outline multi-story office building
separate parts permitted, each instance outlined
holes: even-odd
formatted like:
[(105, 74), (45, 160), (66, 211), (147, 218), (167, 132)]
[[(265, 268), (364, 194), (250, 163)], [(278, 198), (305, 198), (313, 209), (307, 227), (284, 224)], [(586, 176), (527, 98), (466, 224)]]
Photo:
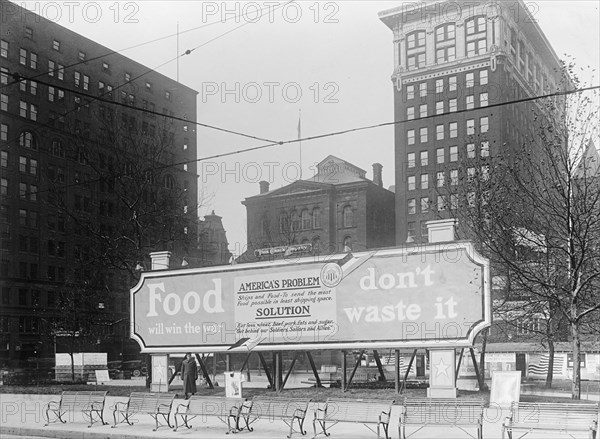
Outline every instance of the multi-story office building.
[[(143, 269), (150, 251), (171, 250), (176, 258), (188, 257), (191, 264), (198, 249), (196, 143), (196, 98), (197, 92), (145, 66), (12, 3), (1, 0), (2, 26), (0, 56), (1, 78), (1, 130), (0, 273), (1, 295), (0, 322), (0, 361), (11, 366), (24, 366), (31, 356), (49, 356), (68, 336), (84, 338), (85, 332), (66, 324), (84, 315), (93, 317), (103, 329), (87, 331), (94, 350), (109, 352), (109, 358), (137, 347), (129, 342), (129, 290), (135, 281), (135, 267)], [(95, 297), (95, 304), (77, 302), (78, 297)], [(81, 343), (79, 349), (90, 350)]]
[(449, 216), (449, 212), (472, 204), (472, 194), (464, 190), (464, 182), (488, 178), (490, 170), (488, 161), (536, 137), (536, 113), (544, 104), (538, 101), (504, 105), (495, 105), (556, 91), (560, 87), (561, 63), (529, 9), (522, 0), (503, 2), (482, 1), (477, 3), (433, 0), (406, 2), (401, 7), (380, 12), (379, 17), (393, 32), (395, 70), (392, 77), (393, 83), (395, 121), (403, 121), (395, 126), (396, 243), (404, 243), (409, 236), (419, 242), (427, 240), (426, 221)]
[(367, 179), (365, 171), (348, 162), (333, 156), (328, 156), (317, 165), (317, 173), (311, 178), (294, 182), (286, 186), (271, 191), (267, 182), (260, 182), (260, 194), (246, 198), (243, 202), (247, 210), (247, 224), (248, 250), (244, 256), (243, 261), (255, 260), (254, 249), (308, 243), (312, 244), (311, 253), (324, 255), (344, 251), (363, 251), (367, 249), (394, 246), (394, 214), (393, 205), (394, 193), (382, 187), (382, 165), (375, 163), (373, 167), (373, 181)]

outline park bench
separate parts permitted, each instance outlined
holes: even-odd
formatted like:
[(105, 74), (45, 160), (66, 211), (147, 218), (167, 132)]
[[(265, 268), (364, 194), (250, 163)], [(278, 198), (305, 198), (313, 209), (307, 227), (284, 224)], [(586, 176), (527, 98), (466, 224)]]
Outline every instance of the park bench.
[(101, 421), (103, 425), (106, 425), (103, 418), (103, 412), (107, 391), (63, 391), (59, 401), (50, 401), (45, 408), (46, 427), (51, 423), (59, 421), (64, 423), (68, 420), (63, 418), (68, 412), (72, 417), (75, 411), (81, 411), (82, 415), (91, 423), (87, 426), (90, 427), (97, 421)]
[[(369, 400), (333, 399), (329, 398), (324, 405), (318, 407), (315, 413), (313, 424), (315, 438), (319, 433), (317, 431), (317, 423), (319, 424), (323, 434), (329, 437), (328, 429), (340, 422), (344, 422), (361, 423), (374, 432), (380, 437), (380, 431), (382, 427), (386, 439), (389, 439), (388, 430), (391, 411), (394, 400)], [(370, 425), (370, 424), (376, 425), (376, 431)], [(327, 423), (332, 423), (328, 427)]]
[[(173, 428), (169, 422), (169, 416), (175, 395), (167, 393), (132, 392), (127, 402), (117, 402), (113, 408), (113, 414), (114, 424), (111, 428), (116, 428), (117, 424), (126, 422), (130, 425), (134, 424), (134, 417), (138, 414), (148, 414), (155, 420), (156, 426), (152, 431), (156, 431), (160, 426), (166, 425), (161, 423), (159, 426), (159, 415), (165, 420), (168, 427)], [(120, 413), (122, 420), (117, 422), (117, 418)]]
[(514, 432), (519, 432), (520, 437), (533, 432), (542, 432), (559, 434), (563, 437), (574, 437), (575, 433), (587, 433), (590, 439), (596, 438), (599, 419), (599, 404), (549, 403), (525, 403), (513, 402), (511, 405), (510, 416), (506, 418), (503, 424), (502, 437), (506, 434), (512, 439)]
[[(302, 435), (306, 434), (303, 426), (310, 399), (303, 399), (279, 397), (259, 396), (243, 404), (239, 419), (245, 421), (245, 427), (250, 431), (254, 431), (250, 425), (258, 420), (270, 420), (268, 421), (280, 420), (290, 427), (287, 438), (291, 438), (294, 432), (294, 422), (297, 421), (298, 425), (298, 430)], [(240, 426), (239, 430), (245, 428)]]
[[(478, 399), (463, 400), (454, 398), (406, 398), (401, 411), (399, 426), (399, 437), (402, 439), (407, 439), (406, 430), (407, 425), (415, 425), (419, 427), (408, 436), (410, 436), (427, 427), (434, 426), (440, 426), (458, 428), (471, 437), (479, 439), (483, 439), (483, 420), (484, 404), (482, 400)], [(477, 436), (475, 436), (466, 428), (470, 427), (475, 428)]]
[(178, 418), (179, 416), (187, 428), (193, 428), (188, 422), (198, 416), (204, 418), (208, 416), (214, 416), (229, 426), (227, 433), (236, 432), (239, 428), (239, 416), (245, 399), (241, 398), (224, 397), (204, 396), (193, 396), (189, 399), (187, 404), (179, 404), (174, 414), (175, 424), (174, 432), (179, 428)]

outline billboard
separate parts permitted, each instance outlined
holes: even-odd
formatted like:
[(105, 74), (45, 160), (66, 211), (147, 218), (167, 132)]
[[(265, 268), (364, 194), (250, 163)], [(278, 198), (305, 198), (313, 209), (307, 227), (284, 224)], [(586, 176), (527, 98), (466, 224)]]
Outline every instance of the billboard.
[(490, 278), (488, 261), (477, 254), (469, 242), (456, 242), (425, 246), (388, 249), (361, 253), (197, 269), (145, 272), (131, 292), (131, 335), (140, 345), (143, 352), (212, 352), (242, 349), (268, 350), (369, 348), (469, 346), (478, 332), (491, 324)]

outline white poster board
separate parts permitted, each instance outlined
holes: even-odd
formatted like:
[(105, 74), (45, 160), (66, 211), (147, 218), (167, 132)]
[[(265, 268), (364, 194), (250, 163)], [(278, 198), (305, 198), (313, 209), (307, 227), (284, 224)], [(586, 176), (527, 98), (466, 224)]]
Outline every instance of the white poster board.
[(518, 402), (520, 398), (521, 371), (494, 371), (492, 374), (492, 385), (490, 399), (490, 405), (494, 404), (497, 407), (509, 407), (513, 401)]
[(106, 384), (110, 382), (110, 380), (108, 370), (95, 370), (96, 382), (96, 384)]
[(237, 398), (242, 398), (242, 374), (239, 372), (224, 372), (225, 382), (225, 387), (226, 397)]

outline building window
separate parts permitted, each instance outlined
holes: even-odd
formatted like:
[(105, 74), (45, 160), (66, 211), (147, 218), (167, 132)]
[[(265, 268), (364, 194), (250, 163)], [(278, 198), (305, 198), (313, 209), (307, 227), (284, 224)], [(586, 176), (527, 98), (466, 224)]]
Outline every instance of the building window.
[(457, 110), (457, 98), (451, 98), (453, 99), (449, 99), (449, 112), (456, 112)]
[(429, 189), (429, 174), (421, 174), (421, 189), (425, 190)]
[(446, 200), (445, 196), (437, 196), (437, 210), (440, 211), (445, 211), (446, 209)]
[(444, 138), (444, 125), (442, 124), (436, 126), (436, 140), (443, 140)]
[(27, 148), (36, 149), (37, 149), (37, 147), (34, 136), (33, 136), (32, 132), (28, 131), (24, 131), (20, 134), (19, 141), (20, 146)]
[(412, 215), (415, 214), (416, 214), (416, 199), (408, 199), (407, 202), (407, 213)]
[(343, 227), (352, 227), (353, 225), (353, 212), (351, 206), (345, 206), (343, 209)]
[(414, 120), (415, 116), (415, 108), (413, 107), (407, 107), (407, 111), (406, 118), (408, 120)]
[(475, 133), (475, 120), (473, 119), (468, 119), (466, 123), (467, 131), (466, 135), (474, 135)]
[(321, 227), (320, 214), (321, 216), (320, 208), (314, 208), (312, 212), (312, 227), (313, 229), (317, 229)]
[(421, 241), (424, 242), (428, 242), (428, 230), (427, 223), (426, 221), (422, 221), (421, 224), (421, 232), (420, 230), (421, 236)]
[(64, 80), (64, 66), (60, 64), (58, 64), (57, 73), (57, 79), (62, 80)]
[(470, 19), (465, 22), (466, 32), (466, 39), (467, 57), (470, 57), (486, 53), (487, 49), (487, 39), (486, 18), (483, 16), (478, 16)]
[(443, 93), (444, 89), (444, 82), (443, 78), (441, 79), (437, 79), (435, 83), (436, 89), (436, 93)]
[(4, 68), (5, 67), (0, 67), (0, 83), (1, 85), (5, 85), (8, 84), (8, 69)]
[(407, 131), (407, 141), (408, 145), (414, 145), (415, 143), (415, 130), (411, 129)]
[(451, 122), (449, 125), (449, 134), (450, 138), (456, 138), (458, 135), (458, 123), (456, 122)]
[(416, 31), (407, 35), (406, 39), (407, 67), (409, 70), (416, 69), (423, 67), (426, 59), (425, 55), (426, 47), (425, 31)]
[(486, 92), (482, 92), (484, 93), (480, 93), (479, 97), (480, 103), (480, 107), (487, 107), (489, 103), (488, 100), (488, 93)]
[(480, 118), (480, 132), (483, 133), (487, 133), (489, 130), (489, 117), (485, 116), (487, 117), (484, 117)]
[(443, 148), (438, 148), (436, 151), (436, 160), (437, 164), (443, 164), (445, 161), (445, 149)]
[(475, 84), (474, 73), (470, 72), (472, 73), (467, 73), (465, 78), (465, 86), (468, 88), (474, 87)]
[(0, 181), (0, 194), (5, 196), (8, 195), (8, 180), (4, 178), (1, 178)]
[(8, 125), (4, 124), (0, 124), (0, 140), (3, 141), (7, 141), (8, 137)]
[(427, 127), (424, 127), (420, 128), (420, 142), (422, 143), (426, 143), (428, 140), (428, 129)]
[(6, 151), (0, 151), (0, 167), (5, 168), (9, 167), (8, 166), (8, 152)]
[(428, 213), (429, 211), (429, 198), (427, 197), (422, 197), (420, 201), (420, 205), (421, 213)]
[(81, 73), (77, 71), (75, 71), (74, 74), (74, 83), (75, 87), (79, 87), (80, 86), (81, 78)]
[(428, 83), (424, 82), (419, 85), (419, 93), (420, 97), (426, 97), (427, 95), (427, 84)]
[(455, 169), (450, 171), (450, 183), (453, 187), (454, 186), (458, 185), (458, 170)]
[(408, 190), (415, 190), (416, 188), (416, 177), (414, 176), (408, 176), (407, 183)]
[(445, 173), (442, 171), (438, 171), (436, 177), (436, 184), (438, 188), (444, 187), (445, 183)]
[(0, 94), (0, 110), (7, 111), (8, 111), (8, 95), (4, 94)]
[(131, 74), (127, 72), (125, 72), (124, 77), (125, 82), (130, 82), (131, 80)]
[(484, 181), (488, 181), (489, 179), (490, 168), (489, 165), (485, 165), (481, 167), (481, 179)]
[(415, 238), (416, 228), (416, 223), (414, 222), (408, 222), (407, 225), (407, 237)]
[(435, 31), (436, 51), (436, 60), (439, 64), (441, 62), (452, 61), (455, 59), (455, 47), (456, 41), (455, 23), (448, 23), (437, 27)]
[(165, 99), (170, 100), (171, 100), (171, 95), (170, 91), (165, 91)]
[(413, 85), (408, 85), (406, 88), (407, 97), (406, 95), (407, 100), (414, 99), (415, 95), (415, 86)]
[(27, 59), (27, 52), (25, 49), (21, 48), (20, 47), (19, 58), (19, 63), (22, 65), (26, 65)]
[(427, 115), (428, 111), (427, 104), (421, 104), (420, 107), (420, 118), (422, 118), (427, 117), (428, 113)]
[(8, 42), (4, 40), (0, 40), (0, 57), (5, 58), (9, 57), (8, 56), (9, 44)]
[(436, 102), (436, 115), (439, 115), (444, 113), (444, 101), (440, 101)]
[(489, 141), (485, 141), (481, 143), (481, 147), (480, 156), (483, 157), (489, 157), (490, 152)]
[(466, 96), (466, 110), (473, 109), (475, 105), (474, 104), (475, 100), (474, 99), (474, 95), (470, 95)]
[(301, 213), (302, 228), (303, 230), (307, 230), (311, 229), (311, 220), (310, 215), (308, 209), (304, 209)]
[(450, 153), (449, 160), (451, 162), (457, 162), (458, 160), (458, 146), (451, 146), (450, 148), (449, 155)]
[(467, 170), (467, 181), (468, 183), (472, 183), (474, 181), (476, 172), (474, 167), (468, 167)]
[(479, 84), (482, 85), (487, 85), (488, 83), (488, 70), (486, 69), (482, 70), (480, 70), (479, 75)]
[(84, 90), (88, 90), (89, 88), (89, 83), (90, 79), (89, 76), (85, 75), (83, 75), (83, 88)]
[(60, 41), (56, 40), (53, 40), (52, 47), (52, 49), (56, 51), (60, 51), (60, 45), (61, 45)]
[(457, 89), (457, 78), (456, 76), (452, 76), (448, 78), (449, 87), (448, 85), (449, 91), (456, 91)]
[(420, 154), (420, 163), (421, 167), (425, 167), (428, 166), (428, 151), (421, 151)]
[(110, 65), (106, 62), (102, 62), (102, 70), (105, 72), (109, 72), (110, 70)]
[(475, 149), (475, 145), (474, 143), (471, 143), (467, 144), (467, 157), (471, 159), (476, 157)]
[(412, 168), (416, 166), (416, 154), (414, 153), (408, 153), (407, 156), (407, 160), (408, 168)]

